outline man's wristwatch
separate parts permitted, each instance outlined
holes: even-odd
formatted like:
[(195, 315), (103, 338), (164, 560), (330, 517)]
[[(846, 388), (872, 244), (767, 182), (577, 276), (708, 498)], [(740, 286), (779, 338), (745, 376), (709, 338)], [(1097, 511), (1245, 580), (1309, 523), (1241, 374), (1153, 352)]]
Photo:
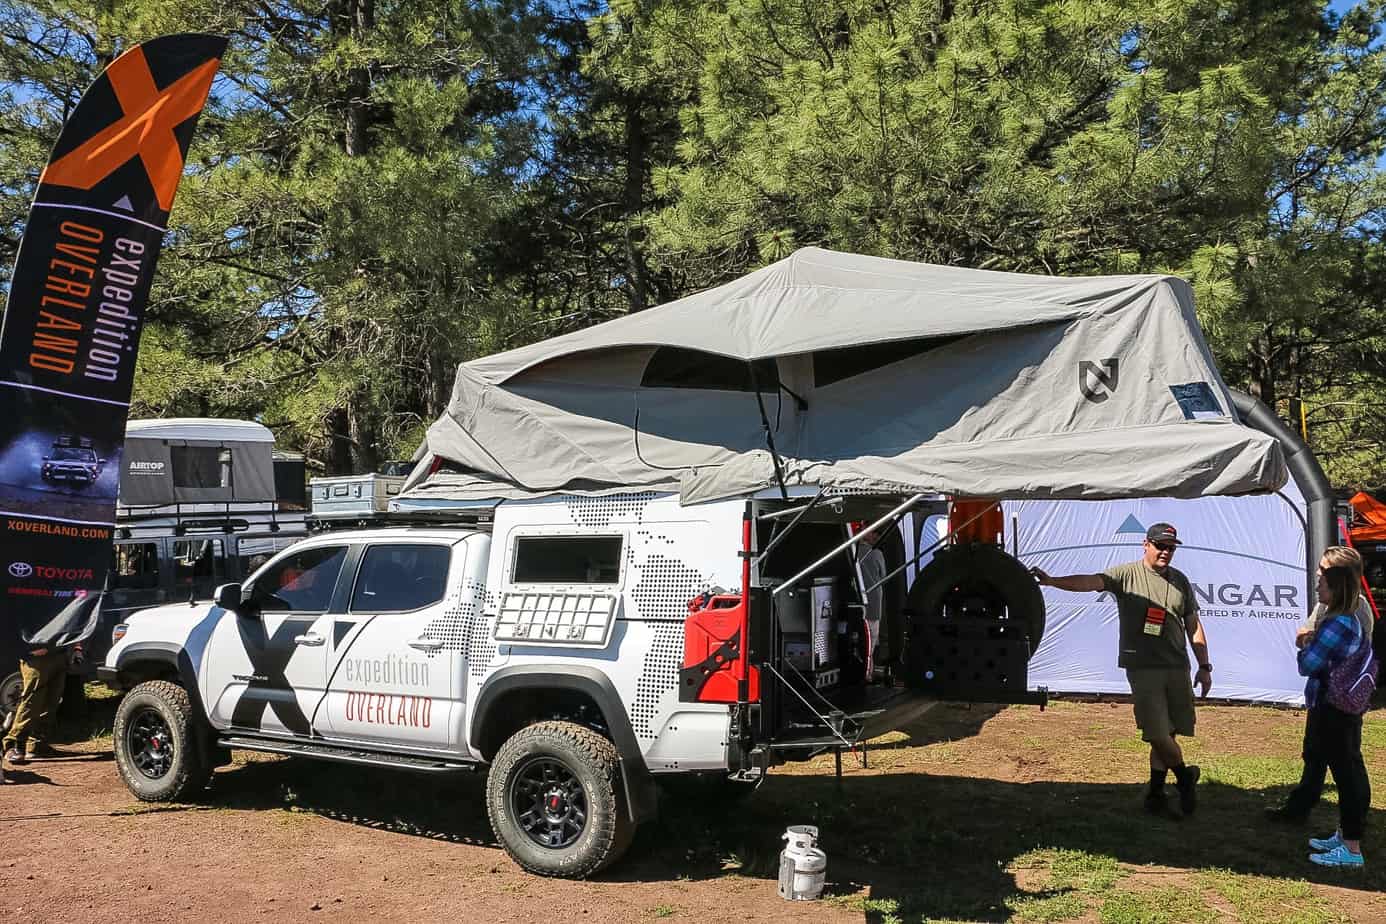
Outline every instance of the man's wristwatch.
[(1206, 671), (1210, 673), (1212, 672), (1212, 665), (1209, 663), (1202, 663), (1198, 666), (1200, 671)]

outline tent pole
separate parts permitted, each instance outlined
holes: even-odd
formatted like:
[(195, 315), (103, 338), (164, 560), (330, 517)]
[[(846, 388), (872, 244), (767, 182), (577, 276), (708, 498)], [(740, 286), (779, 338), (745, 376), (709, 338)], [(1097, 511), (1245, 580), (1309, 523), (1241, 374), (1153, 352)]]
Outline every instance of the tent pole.
[(772, 430), (768, 418), (753, 361), (748, 361), (747, 366), (755, 393), (760, 416), (766, 439), (768, 449), (771, 455), (777, 482), (783, 499), (788, 501), (789, 497), (784, 478), (781, 461), (775, 446)]

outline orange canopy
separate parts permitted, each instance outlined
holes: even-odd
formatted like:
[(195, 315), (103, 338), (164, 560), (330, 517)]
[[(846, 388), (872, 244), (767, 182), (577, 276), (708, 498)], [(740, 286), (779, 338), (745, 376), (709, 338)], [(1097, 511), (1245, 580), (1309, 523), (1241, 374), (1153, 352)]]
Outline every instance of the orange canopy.
[(1365, 542), (1379, 542), (1386, 541), (1386, 504), (1363, 492), (1358, 492), (1349, 500), (1354, 512), (1353, 520), (1350, 530), (1351, 539), (1354, 545), (1359, 545)]

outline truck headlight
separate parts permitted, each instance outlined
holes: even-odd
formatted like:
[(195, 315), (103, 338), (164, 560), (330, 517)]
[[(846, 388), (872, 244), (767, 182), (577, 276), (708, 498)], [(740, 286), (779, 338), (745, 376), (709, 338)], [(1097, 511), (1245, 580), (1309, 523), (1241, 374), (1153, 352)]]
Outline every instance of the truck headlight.
[(128, 625), (123, 623), (116, 625), (112, 631), (112, 643), (113, 645), (121, 641), (128, 631)]

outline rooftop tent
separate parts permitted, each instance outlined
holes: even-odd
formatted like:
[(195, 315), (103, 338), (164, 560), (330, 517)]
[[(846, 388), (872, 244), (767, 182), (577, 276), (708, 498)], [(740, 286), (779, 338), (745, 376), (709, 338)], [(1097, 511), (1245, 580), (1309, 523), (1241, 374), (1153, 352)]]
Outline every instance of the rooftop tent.
[(1281, 449), (1273, 438), (1241, 424), (1199, 329), (1188, 284), (1167, 276), (1044, 277), (935, 266), (807, 248), (736, 281), (644, 312), (460, 366), (447, 412), (431, 426), (404, 496), (458, 500), (578, 491), (677, 489), (688, 502), (757, 492), (778, 482), (766, 435), (772, 436), (786, 484), (889, 493), (922, 492), (1025, 498), (1187, 497), (1275, 490), (1288, 477)]
[(238, 502), (273, 502), (276, 496), (272, 456), (274, 437), (262, 424), (240, 420), (200, 418), (129, 420), (120, 476), (119, 503), (122, 507), (149, 507), (180, 503)]

